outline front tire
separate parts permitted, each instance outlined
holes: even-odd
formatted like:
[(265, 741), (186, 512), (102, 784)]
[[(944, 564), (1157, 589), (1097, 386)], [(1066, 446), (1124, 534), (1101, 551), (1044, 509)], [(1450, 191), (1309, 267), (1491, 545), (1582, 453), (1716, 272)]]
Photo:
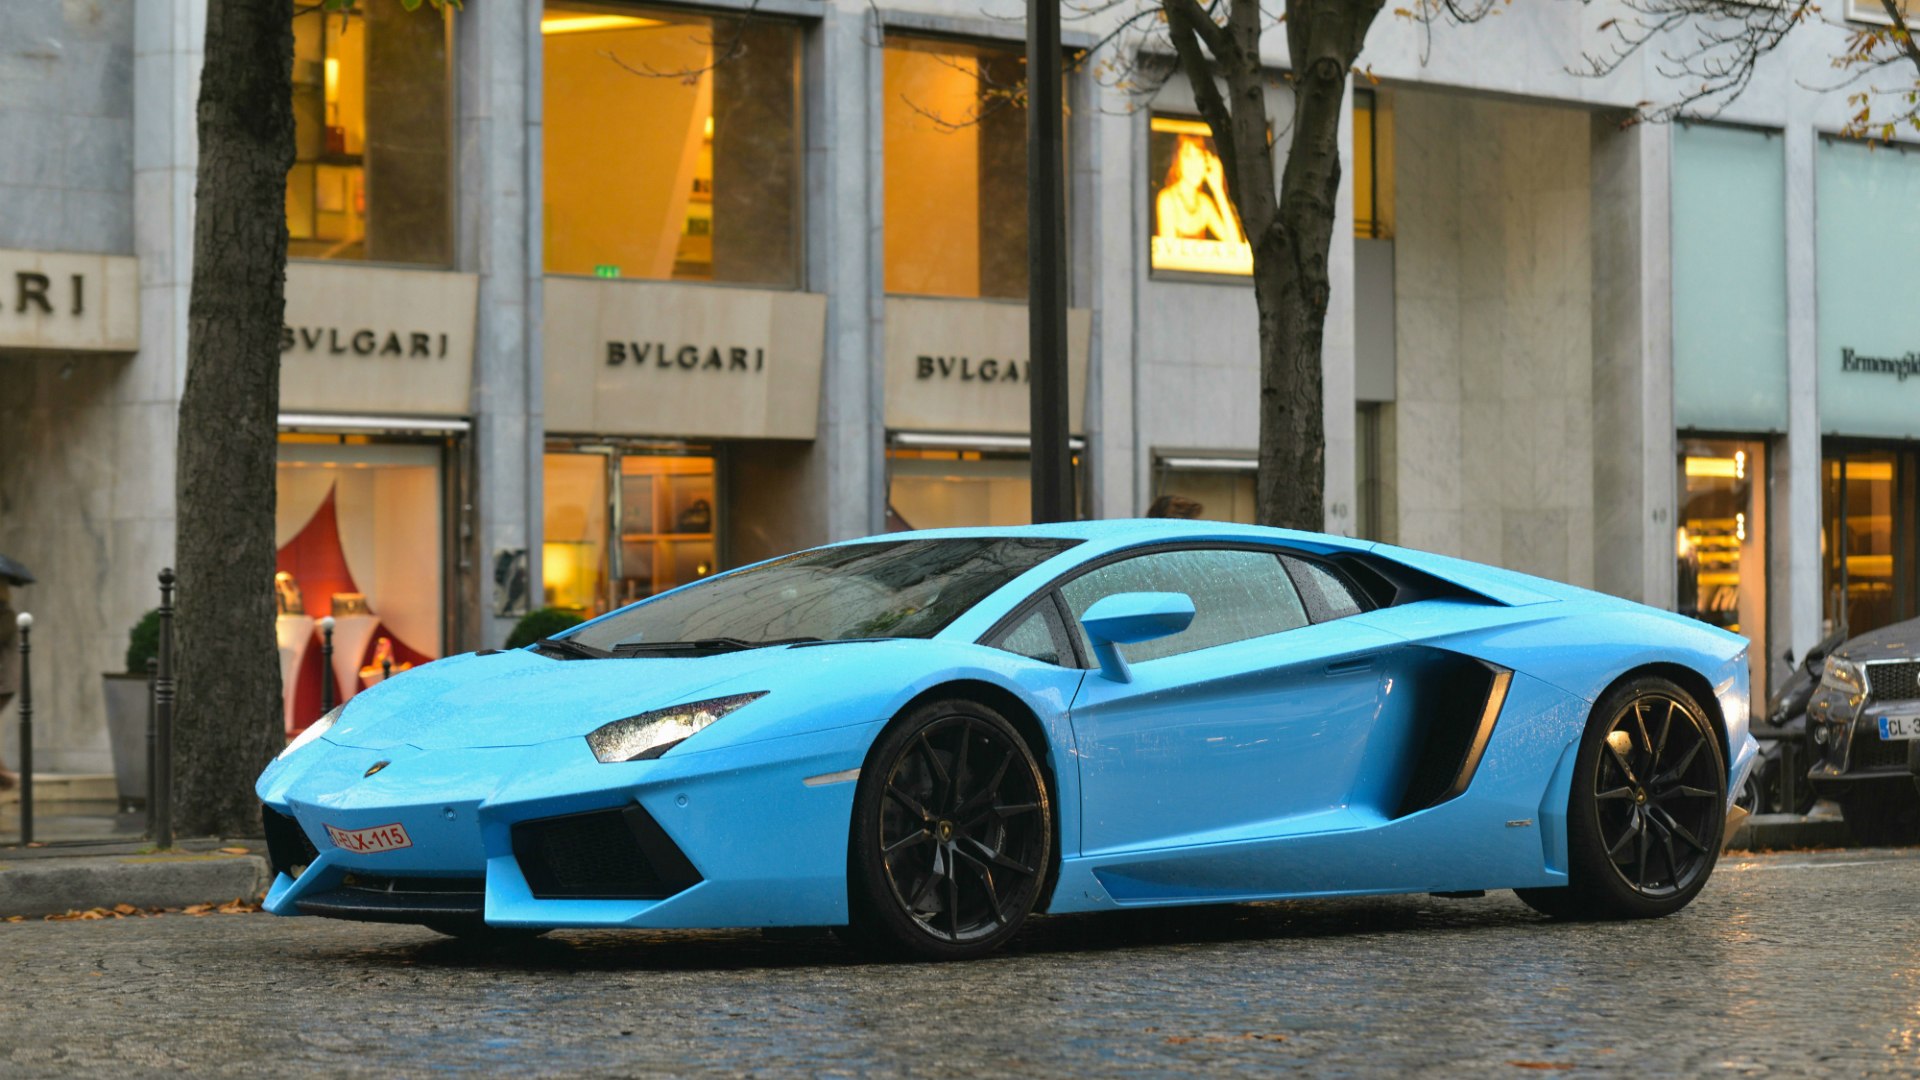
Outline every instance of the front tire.
[(850, 834), (850, 936), (882, 951), (927, 959), (968, 959), (989, 953), (1014, 936), (1038, 902), (1052, 863), (1053, 811), (1044, 773), (1026, 741), (999, 711), (966, 698), (927, 703), (900, 718), (882, 734), (861, 773)]
[(1665, 679), (1646, 675), (1608, 692), (1592, 712), (1576, 760), (1568, 811), (1568, 887), (1515, 890), (1525, 903), (1550, 917), (1566, 919), (1616, 919), (1660, 917), (1682, 909), (1704, 886), (1719, 856), (1727, 802), (1727, 772), (1717, 730), (1696, 700), (1684, 689)]

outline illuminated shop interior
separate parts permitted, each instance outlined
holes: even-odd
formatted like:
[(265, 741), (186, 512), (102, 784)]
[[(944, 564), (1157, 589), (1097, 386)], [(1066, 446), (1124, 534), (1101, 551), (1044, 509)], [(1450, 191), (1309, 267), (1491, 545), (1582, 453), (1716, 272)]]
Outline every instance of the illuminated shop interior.
[[(333, 679), (332, 702), (343, 702), (393, 672), (440, 657), (445, 642), (444, 447), (432, 441), (407, 441), (369, 436), (283, 433), (279, 441), (275, 527), (277, 624), (289, 734), (321, 714), (322, 679)], [(332, 671), (323, 666), (317, 620), (330, 615), (335, 619)]]
[(295, 129), (295, 161), (289, 172), (285, 197), (291, 257), (444, 264), (451, 260), (450, 16), (429, 11), (408, 12), (396, 3), (376, 3), (337, 12), (322, 12), (317, 4), (295, 14), (292, 98)]
[(1765, 443), (1759, 441), (1682, 437), (1675, 550), (1677, 574), (1676, 609), (1681, 613), (1746, 636), (1753, 640), (1754, 687), (1765, 686), (1767, 591), (1767, 499)]
[(551, 444), (544, 460), (544, 539), (541, 556), (545, 605), (571, 610), (588, 617), (710, 575), (717, 569), (718, 507), (715, 458), (705, 448), (681, 445), (647, 449)]
[(1915, 616), (1914, 587), (1914, 455), (1909, 451), (1871, 448), (1829, 450), (1824, 466), (1822, 553), (1826, 586), (1825, 609), (1830, 624), (1857, 635)]
[(770, 17), (710, 17), (656, 8), (557, 1), (546, 4), (541, 22), (545, 111), (543, 123), (544, 252), (548, 273), (790, 286), (798, 284), (799, 108), (797, 27)]

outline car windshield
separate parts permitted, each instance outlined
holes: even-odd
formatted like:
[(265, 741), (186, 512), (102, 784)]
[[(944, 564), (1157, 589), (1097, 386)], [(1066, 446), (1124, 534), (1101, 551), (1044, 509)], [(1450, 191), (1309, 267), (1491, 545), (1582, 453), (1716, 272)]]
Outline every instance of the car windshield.
[(882, 541), (815, 549), (721, 576), (642, 602), (565, 636), (567, 641), (612, 653), (615, 648), (722, 640), (740, 645), (799, 640), (929, 637), (1016, 576), (1078, 543), (1062, 539), (986, 537)]

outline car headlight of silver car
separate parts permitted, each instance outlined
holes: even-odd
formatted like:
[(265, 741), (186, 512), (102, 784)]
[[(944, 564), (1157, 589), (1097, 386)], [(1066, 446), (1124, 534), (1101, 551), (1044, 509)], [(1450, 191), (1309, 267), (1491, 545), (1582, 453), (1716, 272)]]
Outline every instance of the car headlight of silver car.
[(607, 723), (585, 737), (597, 760), (605, 764), (657, 758), (676, 745), (732, 712), (766, 695), (763, 691), (727, 696), (654, 710)]
[(1852, 662), (1834, 657), (1828, 657), (1825, 662), (1820, 681), (1823, 688), (1851, 697), (1864, 693), (1865, 683), (1863, 673), (1860, 667)]
[(345, 708), (344, 703), (331, 709), (297, 735), (278, 756), (275, 760), (284, 760), (299, 750), (322, 737), (334, 724)]

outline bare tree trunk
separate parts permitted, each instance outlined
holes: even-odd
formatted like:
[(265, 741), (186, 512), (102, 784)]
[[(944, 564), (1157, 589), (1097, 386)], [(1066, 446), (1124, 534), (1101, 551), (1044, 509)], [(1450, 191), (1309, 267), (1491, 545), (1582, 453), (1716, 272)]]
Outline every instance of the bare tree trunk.
[(279, 353), (286, 257), (285, 181), (294, 154), (290, 80), (292, 53), (291, 0), (209, 0), (198, 116), (199, 161), (186, 380), (179, 413), (177, 500), (179, 694), (175, 727), (175, 817), (184, 835), (245, 835), (260, 827), (252, 782), (282, 744), (282, 711), (271, 583), (275, 569), (274, 522)]
[(1261, 524), (1319, 531), (1324, 528), (1325, 467), (1322, 344), (1330, 287), (1328, 263), (1340, 176), (1338, 145), (1341, 112), (1349, 75), (1382, 0), (1295, 0), (1287, 5), (1286, 25), (1293, 66), (1294, 109), (1287, 162), (1276, 203), (1273, 147), (1264, 96), (1267, 76), (1260, 63), (1260, 0), (1232, 0), (1226, 25), (1215, 24), (1195, 0), (1162, 0), (1173, 44), (1222, 157), (1232, 198), (1252, 248), (1261, 360), (1260, 439), (1256, 514)]

